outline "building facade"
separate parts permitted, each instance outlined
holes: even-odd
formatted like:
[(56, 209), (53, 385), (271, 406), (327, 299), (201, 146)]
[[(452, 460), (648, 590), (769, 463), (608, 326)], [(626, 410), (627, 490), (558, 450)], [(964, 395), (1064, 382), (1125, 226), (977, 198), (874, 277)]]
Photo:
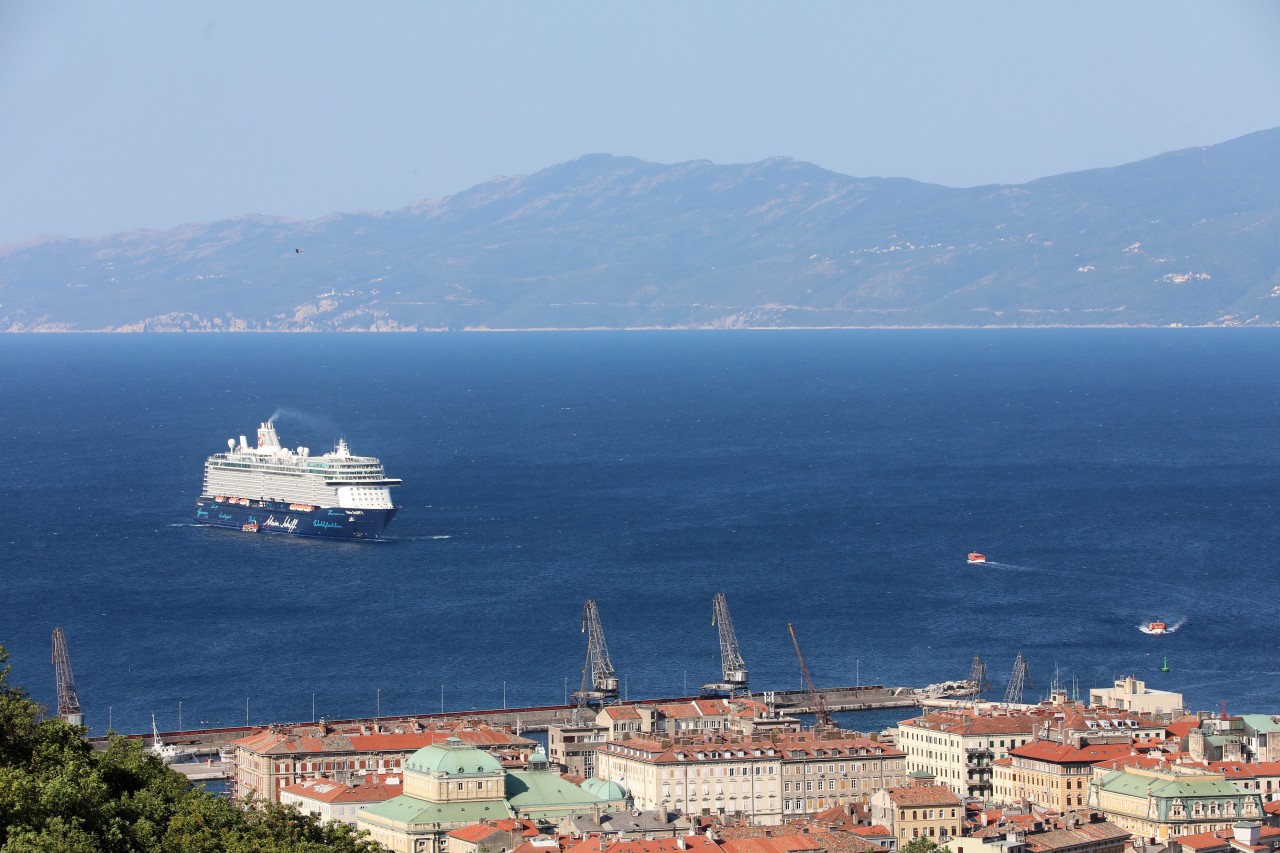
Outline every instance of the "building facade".
[(463, 724), (450, 728), (426, 728), (409, 722), (388, 730), (359, 725), (336, 727), (322, 722), (316, 725), (267, 727), (233, 742), (235, 767), (233, 773), (234, 794), (239, 799), (257, 798), (278, 802), (281, 789), (310, 779), (323, 778), (346, 784), (358, 783), (370, 774), (399, 774), (405, 760), (423, 747), (442, 742), (451, 737), (494, 754), (500, 762), (516, 766), (523, 764), (538, 746), (536, 742), (503, 729)]
[(1168, 716), (1175, 716), (1182, 713), (1184, 706), (1182, 694), (1150, 688), (1142, 681), (1130, 676), (1123, 679), (1117, 679), (1111, 688), (1092, 688), (1089, 693), (1089, 705), (1106, 707), (1140, 713)]
[(571, 814), (626, 808), (629, 802), (624, 789), (601, 782), (591, 787), (586, 782), (581, 788), (562, 779), (540, 752), (530, 758), (528, 770), (508, 769), (486, 751), (468, 745), (456, 737), (417, 751), (404, 763), (404, 794), (370, 807), (358, 814), (357, 828), (369, 831), (371, 839), (395, 853), (445, 853), (447, 833), (472, 824), (509, 818), (532, 820), (557, 820)]
[(313, 778), (281, 789), (279, 800), (282, 805), (291, 805), (304, 813), (313, 815), (326, 822), (332, 821), (346, 823), (354, 827), (358, 813), (374, 804), (386, 801), (400, 794), (402, 789), (400, 777), (372, 775), (357, 785), (350, 785), (322, 778)]
[(1007, 757), (994, 762), (992, 800), (999, 803), (1011, 803), (1026, 799), (1038, 805), (1061, 812), (1085, 807), (1093, 765), (1099, 762), (1130, 755), (1133, 749), (1129, 744), (1102, 744), (1077, 747), (1046, 740), (1039, 740), (1013, 748)]
[(1221, 774), (1187, 770), (1174, 767), (1159, 770), (1125, 766), (1111, 771), (1097, 770), (1089, 786), (1088, 806), (1104, 813), (1110, 821), (1137, 836), (1163, 844), (1172, 836), (1212, 832), (1230, 828), (1240, 820), (1261, 820), (1263, 813), (1261, 796), (1255, 792), (1247, 792), (1230, 782)]
[(1007, 756), (1010, 750), (1026, 744), (1032, 739), (1038, 720), (1027, 713), (979, 713), (966, 709), (933, 713), (899, 723), (896, 745), (906, 754), (906, 766), (909, 772), (921, 771), (933, 775), (939, 784), (945, 785), (959, 796), (990, 797), (993, 790), (993, 764)]
[(767, 736), (710, 736), (661, 740), (634, 738), (604, 744), (597, 756), (597, 776), (625, 786), (639, 809), (674, 809), (689, 815), (720, 815), (764, 825), (779, 824), (786, 818), (813, 814), (842, 803), (865, 800), (876, 788), (903, 783), (905, 756), (897, 750), (862, 737), (819, 737), (810, 731)]
[(878, 790), (870, 798), (872, 823), (887, 826), (896, 838), (899, 849), (919, 838), (926, 838), (940, 844), (950, 839), (959, 837), (963, 831), (964, 807), (959, 797), (947, 786), (935, 784), (931, 775), (923, 771), (917, 771), (912, 774), (911, 785)]

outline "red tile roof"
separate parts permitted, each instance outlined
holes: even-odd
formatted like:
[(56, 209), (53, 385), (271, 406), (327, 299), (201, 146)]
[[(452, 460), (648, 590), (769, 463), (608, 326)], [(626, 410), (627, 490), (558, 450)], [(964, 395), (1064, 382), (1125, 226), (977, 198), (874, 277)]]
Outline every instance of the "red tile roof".
[[(694, 853), (720, 853), (720, 848), (715, 842), (703, 835), (671, 837), (666, 838), (626, 840), (615, 840), (606, 845), (602, 853), (683, 853), (688, 850)], [(565, 853), (601, 853), (599, 837), (588, 837), (576, 844), (566, 848)]]
[(961, 801), (959, 797), (944, 785), (917, 785), (887, 789), (887, 793), (893, 803), (898, 806), (933, 806), (960, 805)]
[[(611, 754), (629, 755), (656, 763), (683, 763), (713, 761), (772, 760), (780, 758), (784, 760), (843, 760), (881, 757), (902, 758), (905, 753), (893, 747), (862, 736), (853, 736), (818, 738), (810, 732), (800, 733), (790, 732), (754, 740), (750, 737), (718, 734), (699, 737), (659, 740), (649, 737), (633, 737), (607, 743), (600, 748)], [(633, 752), (644, 753), (636, 757)]]
[[(1234, 832), (1230, 828), (1218, 831), (1176, 836), (1170, 839), (1185, 847), (1196, 850), (1202, 850), (1229, 846), (1229, 842), (1234, 838)], [(1280, 827), (1261, 826), (1258, 840), (1280, 841)], [(1273, 846), (1270, 844), (1261, 845), (1264, 849)]]
[(1133, 754), (1134, 747), (1130, 744), (1107, 744), (1087, 745), (1079, 748), (1046, 740), (1039, 740), (1011, 749), (1010, 755), (1059, 764), (1069, 764), (1092, 763)]
[(364, 803), (369, 804), (383, 802), (404, 793), (400, 777), (385, 775), (381, 776), (370, 775), (360, 785), (352, 786), (322, 778), (311, 779), (282, 788), (281, 793), (289, 793), (308, 799), (332, 804), (341, 803)]

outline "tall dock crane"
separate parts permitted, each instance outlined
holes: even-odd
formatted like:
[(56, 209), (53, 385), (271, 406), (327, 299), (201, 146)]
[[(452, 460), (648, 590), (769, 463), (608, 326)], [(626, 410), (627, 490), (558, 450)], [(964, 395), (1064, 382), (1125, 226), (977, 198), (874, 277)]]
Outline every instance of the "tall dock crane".
[(703, 695), (725, 695), (732, 696), (749, 693), (748, 682), (748, 674), (735, 633), (724, 593), (717, 593), (713, 599), (713, 613), (712, 626), (718, 626), (722, 666), (722, 682), (703, 684), (702, 689)]
[(836, 728), (834, 721), (827, 707), (825, 699), (822, 694), (818, 692), (814, 685), (800, 648), (797, 637), (792, 624), (788, 622), (788, 627), (799, 663), (807, 692), (815, 714), (817, 730), (832, 729)]
[(988, 676), (986, 664), (982, 660), (980, 656), (975, 655), (968, 675), (969, 692), (967, 697), (971, 702), (976, 703), (980, 701), (984, 692), (991, 689), (991, 684)]
[(83, 725), (83, 715), (81, 711), (63, 629), (57, 626), (52, 633), (52, 660), (55, 670), (57, 693), (57, 713), (59, 718), (70, 725), (79, 726)]
[(1012, 674), (1004, 695), (1004, 701), (1005, 705), (1021, 704), (1024, 688), (1032, 687), (1028, 666), (1022, 652), (1018, 652), (1016, 657)]
[(578, 718), (589, 705), (601, 705), (618, 700), (618, 680), (609, 656), (604, 634), (595, 600), (587, 600), (584, 607), (582, 632), (588, 634), (588, 646), (582, 674), (581, 689), (571, 694), (577, 701), (574, 718)]

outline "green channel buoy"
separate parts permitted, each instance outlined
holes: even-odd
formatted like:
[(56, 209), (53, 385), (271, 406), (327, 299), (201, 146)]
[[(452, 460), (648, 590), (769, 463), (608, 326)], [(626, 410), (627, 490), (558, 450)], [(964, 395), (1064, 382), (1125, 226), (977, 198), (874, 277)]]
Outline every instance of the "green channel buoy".
[(1161, 672), (1168, 673), (1170, 670), (1167, 659), (1167, 656), (1165, 656), (1162, 668), (1161, 667)]

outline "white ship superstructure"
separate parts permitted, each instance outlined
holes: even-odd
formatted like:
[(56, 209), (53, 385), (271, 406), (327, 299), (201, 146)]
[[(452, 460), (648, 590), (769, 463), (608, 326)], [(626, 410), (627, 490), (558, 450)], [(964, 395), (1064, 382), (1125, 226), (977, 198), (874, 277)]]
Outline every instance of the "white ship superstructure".
[(216, 454), (207, 460), (205, 469), (204, 494), (210, 495), (331, 507), (370, 509), (393, 509), (389, 487), (402, 483), (397, 479), (388, 479), (379, 458), (352, 455), (344, 439), (339, 439), (335, 451), (311, 457), (309, 448), (299, 446), (296, 450), (282, 447), (272, 422), (265, 422), (259, 427), (257, 447), (249, 447), (245, 436), (228, 440), (229, 452)]
[[(379, 458), (353, 455), (345, 441), (340, 439), (333, 451), (314, 457), (306, 447), (283, 448), (271, 420), (259, 425), (256, 446), (250, 446), (245, 436), (228, 440), (228, 451), (208, 457), (205, 466), (203, 494), (197, 504), (196, 521), (247, 530), (331, 536), (377, 537), (396, 510), (389, 489), (402, 481), (387, 477)], [(252, 510), (248, 515), (241, 508)]]

